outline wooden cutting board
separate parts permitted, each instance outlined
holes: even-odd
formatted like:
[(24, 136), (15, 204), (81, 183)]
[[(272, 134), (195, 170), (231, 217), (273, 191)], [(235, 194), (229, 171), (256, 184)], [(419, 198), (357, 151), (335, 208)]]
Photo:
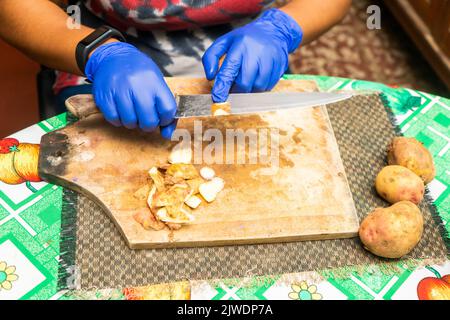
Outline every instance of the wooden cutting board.
[[(164, 229), (160, 231), (146, 230), (133, 219), (132, 215), (138, 210), (146, 207), (146, 202), (135, 198), (133, 194), (146, 183), (149, 168), (166, 163), (171, 149), (177, 143), (163, 140), (158, 133), (145, 133), (135, 130), (114, 127), (105, 122), (101, 115), (95, 114), (57, 131), (49, 133), (42, 137), (39, 164), (39, 175), (47, 181), (64, 186), (82, 193), (100, 205), (114, 222), (132, 249), (247, 244), (355, 237), (359, 227), (356, 212), (333, 131), (325, 107), (314, 107), (247, 115), (180, 119), (177, 128), (185, 128), (192, 132), (195, 120), (201, 120), (203, 133), (209, 128), (216, 128), (223, 132), (227, 129), (241, 129), (268, 128), (277, 129), (279, 133), (279, 165), (277, 170), (272, 162), (263, 164), (209, 164), (225, 182), (225, 187), (214, 202), (202, 205), (194, 211), (195, 221), (177, 230)], [(179, 94), (210, 93), (210, 83), (203, 79), (169, 78), (168, 83), (173, 92)], [(275, 91), (313, 91), (317, 88), (312, 81), (283, 81), (276, 86)], [(70, 98), (67, 102), (73, 106), (87, 106), (93, 103), (91, 95), (83, 95)], [(199, 170), (203, 165), (195, 165)]]

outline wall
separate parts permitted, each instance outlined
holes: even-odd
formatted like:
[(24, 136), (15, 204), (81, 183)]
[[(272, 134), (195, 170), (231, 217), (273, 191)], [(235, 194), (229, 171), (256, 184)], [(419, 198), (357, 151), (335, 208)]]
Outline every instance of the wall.
[(15, 49), (4, 42), (0, 39), (0, 138), (4, 137), (39, 121), (38, 105), (36, 83), (36, 75), (39, 70), (39, 65), (35, 63)]

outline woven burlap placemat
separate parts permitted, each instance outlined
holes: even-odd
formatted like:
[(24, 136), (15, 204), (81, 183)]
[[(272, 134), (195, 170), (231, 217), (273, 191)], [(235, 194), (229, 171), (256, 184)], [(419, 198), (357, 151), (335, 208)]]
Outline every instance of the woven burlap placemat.
[[(386, 264), (387, 260), (375, 256), (364, 250), (358, 238), (334, 240), (311, 241), (271, 244), (194, 248), (142, 250), (130, 250), (114, 225), (100, 207), (83, 196), (67, 191), (63, 208), (63, 220), (61, 250), (62, 263), (61, 284), (67, 283), (67, 269), (76, 270), (78, 282), (77, 287), (83, 289), (137, 286), (182, 280), (233, 278), (260, 275), (272, 275), (315, 270), (335, 269), (350, 266), (376, 264)], [(328, 105), (327, 109), (338, 144), (360, 221), (375, 207), (388, 205), (376, 195), (373, 184), (376, 175), (386, 163), (386, 147), (396, 133), (381, 99), (377, 94), (355, 96), (346, 101)], [(433, 208), (424, 201), (420, 206), (425, 222), (423, 237), (420, 242), (409, 255), (401, 259), (406, 262), (418, 259), (426, 259), (430, 261), (440, 261), (446, 258), (447, 250), (440, 234), (438, 216), (432, 213)]]

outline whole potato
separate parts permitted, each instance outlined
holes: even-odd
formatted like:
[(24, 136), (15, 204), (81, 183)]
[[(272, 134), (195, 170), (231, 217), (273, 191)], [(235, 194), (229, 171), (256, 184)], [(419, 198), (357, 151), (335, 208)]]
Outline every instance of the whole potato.
[(417, 175), (407, 168), (396, 165), (391, 165), (383, 168), (376, 177), (375, 183), (375, 187), (379, 195), (389, 202), (394, 203), (405, 200), (407, 200), (417, 204), (423, 199), (424, 191), (424, 183)]
[(387, 258), (398, 258), (410, 252), (417, 244), (421, 238), (423, 230), (423, 217), (418, 207), (410, 201), (401, 201), (387, 208), (377, 208), (370, 213), (362, 222), (359, 231), (360, 238), (365, 248), (369, 251), (376, 255)]
[(433, 180), (435, 175), (435, 167), (431, 153), (423, 145), (423, 144), (414, 138), (402, 137), (395, 137), (388, 147), (387, 157), (389, 165), (400, 165), (409, 169), (419, 176), (426, 184)]

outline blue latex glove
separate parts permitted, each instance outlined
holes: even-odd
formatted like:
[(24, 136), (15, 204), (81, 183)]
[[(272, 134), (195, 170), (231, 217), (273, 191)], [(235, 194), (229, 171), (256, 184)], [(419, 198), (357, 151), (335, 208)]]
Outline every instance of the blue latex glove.
[[(302, 30), (295, 20), (285, 13), (277, 9), (271, 9), (266, 11), (256, 20), (240, 28), (234, 30), (217, 39), (207, 50), (203, 57), (203, 64), (208, 81), (215, 78), (212, 94), (213, 102), (222, 102), (227, 100), (230, 89), (234, 92), (242, 93), (268, 91), (274, 87), (288, 67), (288, 53), (292, 52), (300, 45), (303, 34)], [(218, 72), (219, 59), (226, 54), (225, 60)]]
[(161, 125), (161, 135), (169, 140), (176, 126), (174, 119), (176, 111), (176, 103), (173, 95), (164, 80), (161, 72), (155, 63), (146, 55), (130, 44), (119, 42), (114, 42), (99, 46), (93, 53), (86, 64), (85, 73), (88, 79), (93, 82), (93, 93), (96, 103), (107, 121), (116, 126), (124, 126), (130, 130), (138, 127), (144, 131), (152, 131)]

